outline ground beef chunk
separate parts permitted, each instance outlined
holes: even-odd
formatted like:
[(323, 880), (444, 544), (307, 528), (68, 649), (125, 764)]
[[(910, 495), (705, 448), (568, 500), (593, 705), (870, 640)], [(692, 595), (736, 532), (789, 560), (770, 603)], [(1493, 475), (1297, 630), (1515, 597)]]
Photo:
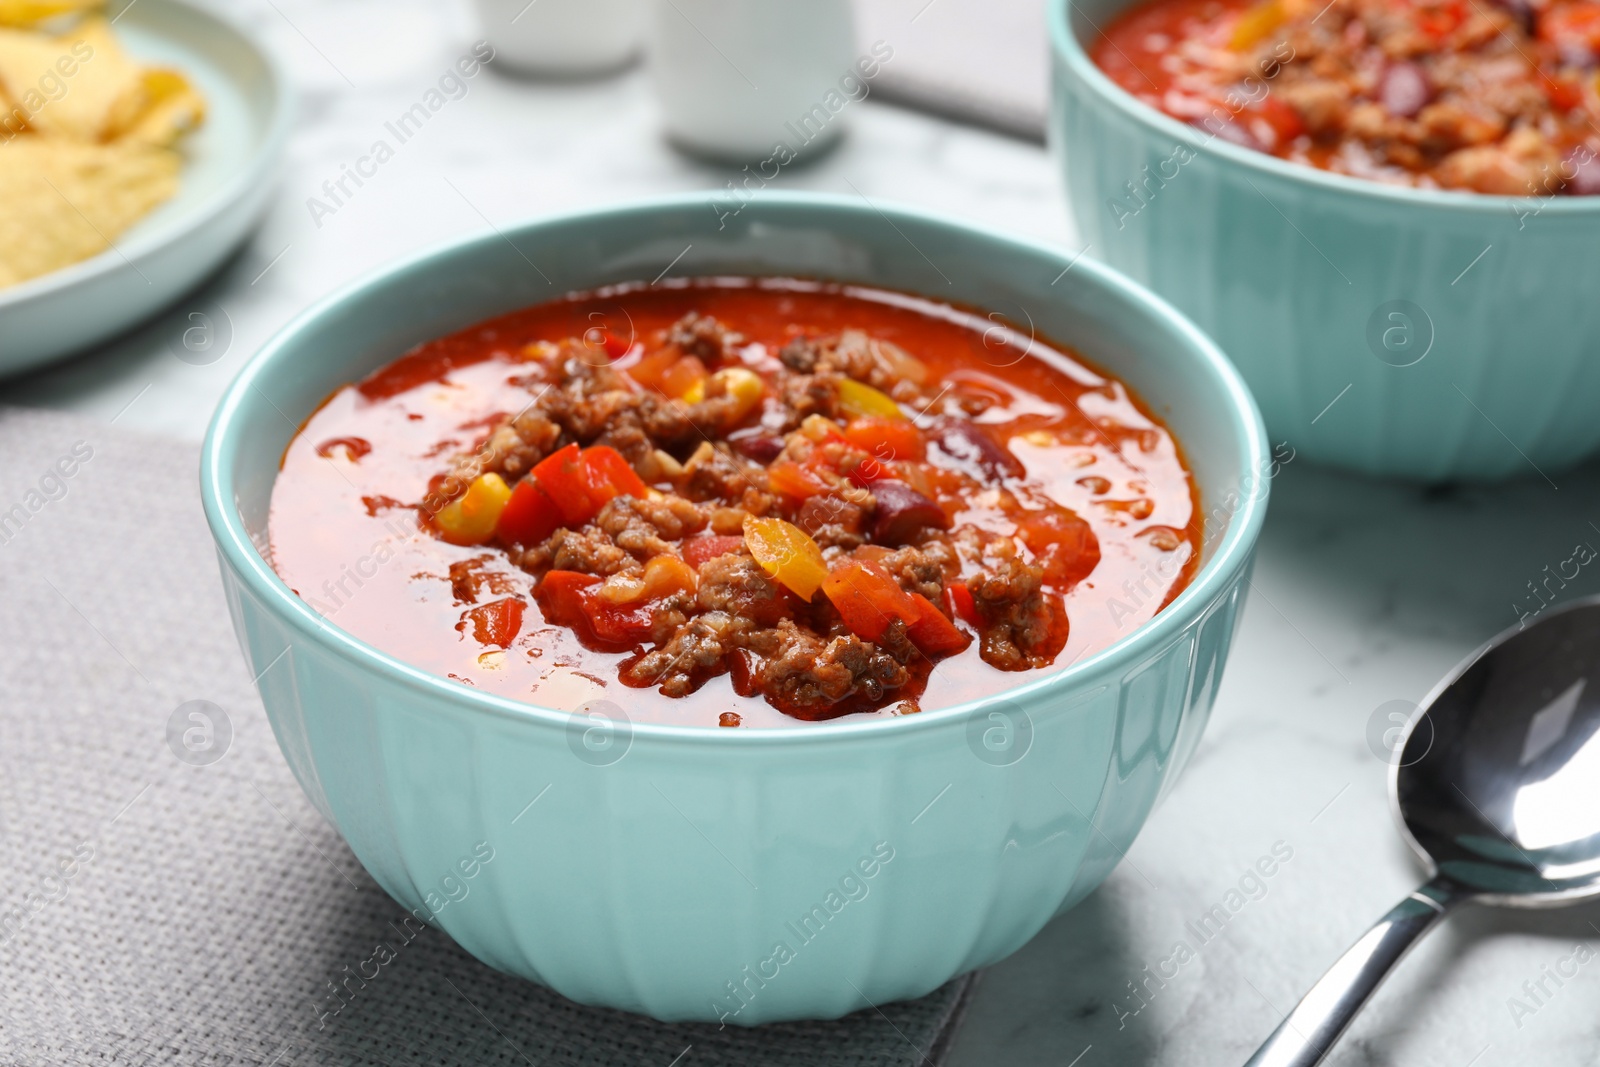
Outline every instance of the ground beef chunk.
[(1022, 670), (1050, 665), (1065, 645), (1067, 634), (1065, 609), (1058, 595), (1048, 593), (1042, 586), (1042, 570), (1038, 565), (1025, 563), (1013, 555), (1001, 555), (991, 569), (967, 580), (980, 621), (980, 654), (985, 661), (1002, 670)]
[(715, 318), (691, 312), (670, 327), (667, 336), (668, 343), (674, 345), (686, 354), (696, 356), (709, 365), (737, 358), (737, 350), (745, 342), (741, 335), (728, 329)]
[(782, 432), (787, 432), (797, 427), (810, 415), (834, 416), (838, 410), (838, 383), (841, 376), (828, 374), (791, 376), (782, 382), (780, 398), (783, 406), (783, 420), (774, 428)]
[(802, 529), (809, 533), (826, 552), (831, 549), (847, 551), (855, 549), (866, 542), (864, 531), (868, 508), (837, 494), (824, 493), (809, 498), (799, 507), (794, 522)]
[(893, 343), (870, 337), (860, 330), (846, 330), (831, 338), (796, 338), (779, 351), (779, 359), (790, 369), (804, 375), (838, 375), (864, 382), (900, 400), (910, 402), (921, 396), (920, 386), (926, 371), (918, 361)]
[(879, 555), (876, 561), (893, 575), (902, 588), (911, 593), (919, 593), (937, 605), (942, 603), (944, 587), (947, 575), (953, 573), (958, 563), (954, 550), (942, 540), (935, 539), (919, 547), (905, 547)]
[(512, 483), (555, 449), (562, 430), (537, 410), (529, 409), (507, 419), (492, 429), (487, 438), (472, 452), (458, 457), (446, 479), (445, 486), (454, 486), (457, 492), (483, 473), (497, 473)]
[(875, 702), (907, 682), (909, 675), (904, 666), (887, 653), (851, 634), (824, 638), (785, 619), (777, 627), (760, 632), (749, 644), (759, 659), (753, 678), (759, 690), (770, 694), (776, 705), (800, 710), (827, 707), (859, 695)]
[(791, 616), (799, 602), (790, 591), (770, 578), (751, 556), (742, 551), (711, 558), (701, 566), (699, 573), (698, 603), (703, 610), (721, 611), (747, 619), (759, 626), (770, 627)]
[(589, 525), (576, 530), (558, 528), (543, 545), (525, 551), (517, 563), (524, 569), (537, 572), (550, 569), (576, 571), (603, 577), (640, 568), (638, 560), (614, 542), (611, 536), (597, 526)]
[(778, 354), (780, 360), (789, 370), (808, 375), (814, 371), (821, 353), (820, 347), (816, 341), (807, 337), (796, 337), (785, 344)]
[(608, 502), (596, 517), (594, 524), (618, 546), (644, 563), (655, 555), (674, 554), (676, 549), (669, 542), (677, 541), (704, 528), (707, 522), (704, 509), (679, 497), (663, 495), (658, 499), (640, 500), (630, 496), (618, 497)]
[(684, 466), (684, 474), (681, 484), (682, 492), (692, 500), (706, 501), (739, 499), (748, 488), (765, 488), (765, 479), (759, 468), (737, 456), (726, 444), (703, 442)]
[(739, 647), (740, 638), (751, 630), (750, 622), (721, 611), (711, 611), (694, 617), (680, 627), (665, 644), (631, 662), (622, 669), (621, 676), (624, 683), (636, 687), (657, 687), (666, 696), (686, 696), (708, 679), (725, 671), (725, 657)]

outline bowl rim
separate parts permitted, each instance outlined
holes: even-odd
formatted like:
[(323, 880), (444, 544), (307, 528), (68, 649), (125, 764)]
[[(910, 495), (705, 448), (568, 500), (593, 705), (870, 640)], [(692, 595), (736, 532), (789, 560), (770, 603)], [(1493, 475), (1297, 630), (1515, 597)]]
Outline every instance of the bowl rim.
[[(994, 696), (911, 715), (860, 721), (845, 717), (825, 722), (733, 730), (701, 725), (627, 721), (627, 736), (661, 742), (744, 746), (861, 743), (891, 731), (901, 733), (943, 728), (1002, 698), (1023, 704), (1109, 670), (1131, 668), (1201, 616), (1247, 568), (1263, 522), (1270, 488), (1261, 473), (1271, 458), (1263, 420), (1243, 379), (1209, 337), (1167, 302), (1110, 267), (1038, 241), (1012, 236), (934, 213), (879, 200), (805, 192), (762, 193), (751, 203), (801, 212), (817, 211), (926, 224), (994, 245), (1004, 253), (1044, 254), (1065, 265), (1076, 264), (1077, 283), (1098, 286), (1136, 305), (1155, 322), (1170, 329), (1223, 388), (1241, 479), (1254, 474), (1259, 488), (1244, 494), (1214, 555), (1203, 563), (1187, 587), (1152, 619), (1106, 647), (1058, 671), (1007, 688)], [(276, 332), (244, 365), (216, 406), (202, 448), (199, 480), (203, 509), (223, 562), (268, 610), (299, 637), (322, 645), (357, 667), (377, 672), (421, 695), (517, 721), (566, 730), (578, 714), (459, 685), (368, 644), (319, 615), (278, 576), (255, 545), (238, 510), (232, 458), (242, 444), (234, 435), (242, 410), (267, 398), (256, 386), (289, 357), (297, 341), (345, 302), (384, 288), (398, 278), (432, 262), (544, 228), (634, 215), (647, 217), (704, 210), (704, 191), (637, 199), (555, 215), (541, 216), (436, 243), (358, 278), (312, 304)]]
[[(115, 243), (100, 253), (19, 283), (0, 292), (0, 314), (10, 308), (94, 282), (159, 256), (189, 235), (210, 227), (218, 218), (232, 211), (251, 189), (268, 182), (281, 160), (295, 121), (296, 99), (285, 65), (275, 52), (249, 31), (233, 12), (182, 0), (156, 0), (196, 24), (209, 23), (209, 30), (229, 34), (259, 58), (268, 80), (272, 109), (257, 146), (232, 176), (184, 214), (166, 221), (157, 229), (140, 234), (126, 244)], [(138, 0), (123, 5), (122, 11), (130, 10)]]
[[(1225, 142), (1146, 104), (1115, 83), (1092, 61), (1072, 27), (1068, 14), (1076, 0), (1050, 0), (1047, 18), (1052, 53), (1081, 82), (1146, 130), (1176, 139), (1200, 153), (1267, 176), (1349, 198), (1372, 200), (1413, 209), (1420, 206), (1471, 213), (1509, 213), (1518, 218), (1517, 205), (1537, 205), (1534, 216), (1553, 211), (1561, 215), (1600, 215), (1600, 197), (1539, 196), (1533, 193), (1516, 196), (1402, 186), (1331, 172)], [(1119, 13), (1144, 0), (1122, 0)], [(1084, 17), (1099, 30), (1099, 26), (1085, 13)], [(1055, 136), (1054, 121), (1049, 132)]]

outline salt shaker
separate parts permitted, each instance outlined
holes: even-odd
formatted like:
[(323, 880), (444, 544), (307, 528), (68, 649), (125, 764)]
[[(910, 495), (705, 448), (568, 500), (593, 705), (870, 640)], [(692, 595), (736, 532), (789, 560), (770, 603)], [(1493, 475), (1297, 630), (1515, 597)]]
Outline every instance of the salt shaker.
[(649, 0), (475, 0), (484, 36), (495, 49), (495, 63), (527, 73), (562, 77), (574, 77), (605, 72), (625, 65), (639, 53), (649, 16)]
[(730, 162), (776, 161), (777, 166), (833, 142), (844, 127), (849, 106), (866, 95), (883, 57), (856, 56), (850, 0), (657, 0), (648, 57), (670, 139), (692, 151)]

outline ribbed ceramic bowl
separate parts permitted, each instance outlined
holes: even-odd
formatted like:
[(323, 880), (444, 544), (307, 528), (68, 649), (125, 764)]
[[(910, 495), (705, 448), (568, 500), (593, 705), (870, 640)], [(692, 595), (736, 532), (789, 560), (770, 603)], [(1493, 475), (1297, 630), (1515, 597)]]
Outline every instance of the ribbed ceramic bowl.
[[(1213, 345), (1170, 307), (1110, 270), (1055, 250), (859, 200), (797, 195), (765, 198), (728, 217), (698, 198), (667, 199), (535, 222), (454, 243), (398, 264), (327, 299), (292, 322), (251, 360), (218, 406), (203, 453), (202, 488), (234, 621), (282, 750), (307, 795), (388, 893), (492, 967), (531, 978), (572, 998), (674, 1020), (727, 1018), (741, 1024), (842, 1013), (919, 994), (1010, 953), (1103, 880), (1193, 748), (1208, 716), (1235, 625), (1272, 468), (1249, 392)], [(1048, 677), (1027, 677), (991, 702), (894, 719), (741, 730), (593, 721), (472, 690), (404, 664), (325, 622), (287, 588), (264, 560), (270, 492), (290, 435), (327, 394), (422, 341), (564, 292), (660, 275), (670, 264), (673, 275), (790, 274), (869, 283), (1009, 311), (1125, 379), (1164, 416), (1186, 448), (1211, 520), (1205, 563), (1193, 583), (1161, 615), (1103, 652)]]
[(1431, 480), (1539, 477), (1600, 447), (1600, 256), (1600, 198), (1520, 198), (1397, 188), (1320, 171), (1229, 144), (1144, 105), (1109, 81), (1084, 51), (1129, 0), (1051, 0), (1054, 78), (1051, 135), (1062, 163), (1071, 208), (1089, 251), (1163, 295), (1216, 339), (1250, 384), (1274, 438), (1287, 438), (1303, 457), (1367, 473)]

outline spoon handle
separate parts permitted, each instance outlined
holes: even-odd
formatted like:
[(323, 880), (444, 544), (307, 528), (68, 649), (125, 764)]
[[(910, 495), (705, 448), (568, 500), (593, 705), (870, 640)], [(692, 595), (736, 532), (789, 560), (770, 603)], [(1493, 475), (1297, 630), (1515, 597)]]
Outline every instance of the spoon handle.
[(1328, 970), (1247, 1063), (1245, 1067), (1314, 1067), (1323, 1060), (1357, 1013), (1414, 944), (1456, 904), (1466, 898), (1460, 889), (1446, 878), (1437, 875), (1393, 908)]

